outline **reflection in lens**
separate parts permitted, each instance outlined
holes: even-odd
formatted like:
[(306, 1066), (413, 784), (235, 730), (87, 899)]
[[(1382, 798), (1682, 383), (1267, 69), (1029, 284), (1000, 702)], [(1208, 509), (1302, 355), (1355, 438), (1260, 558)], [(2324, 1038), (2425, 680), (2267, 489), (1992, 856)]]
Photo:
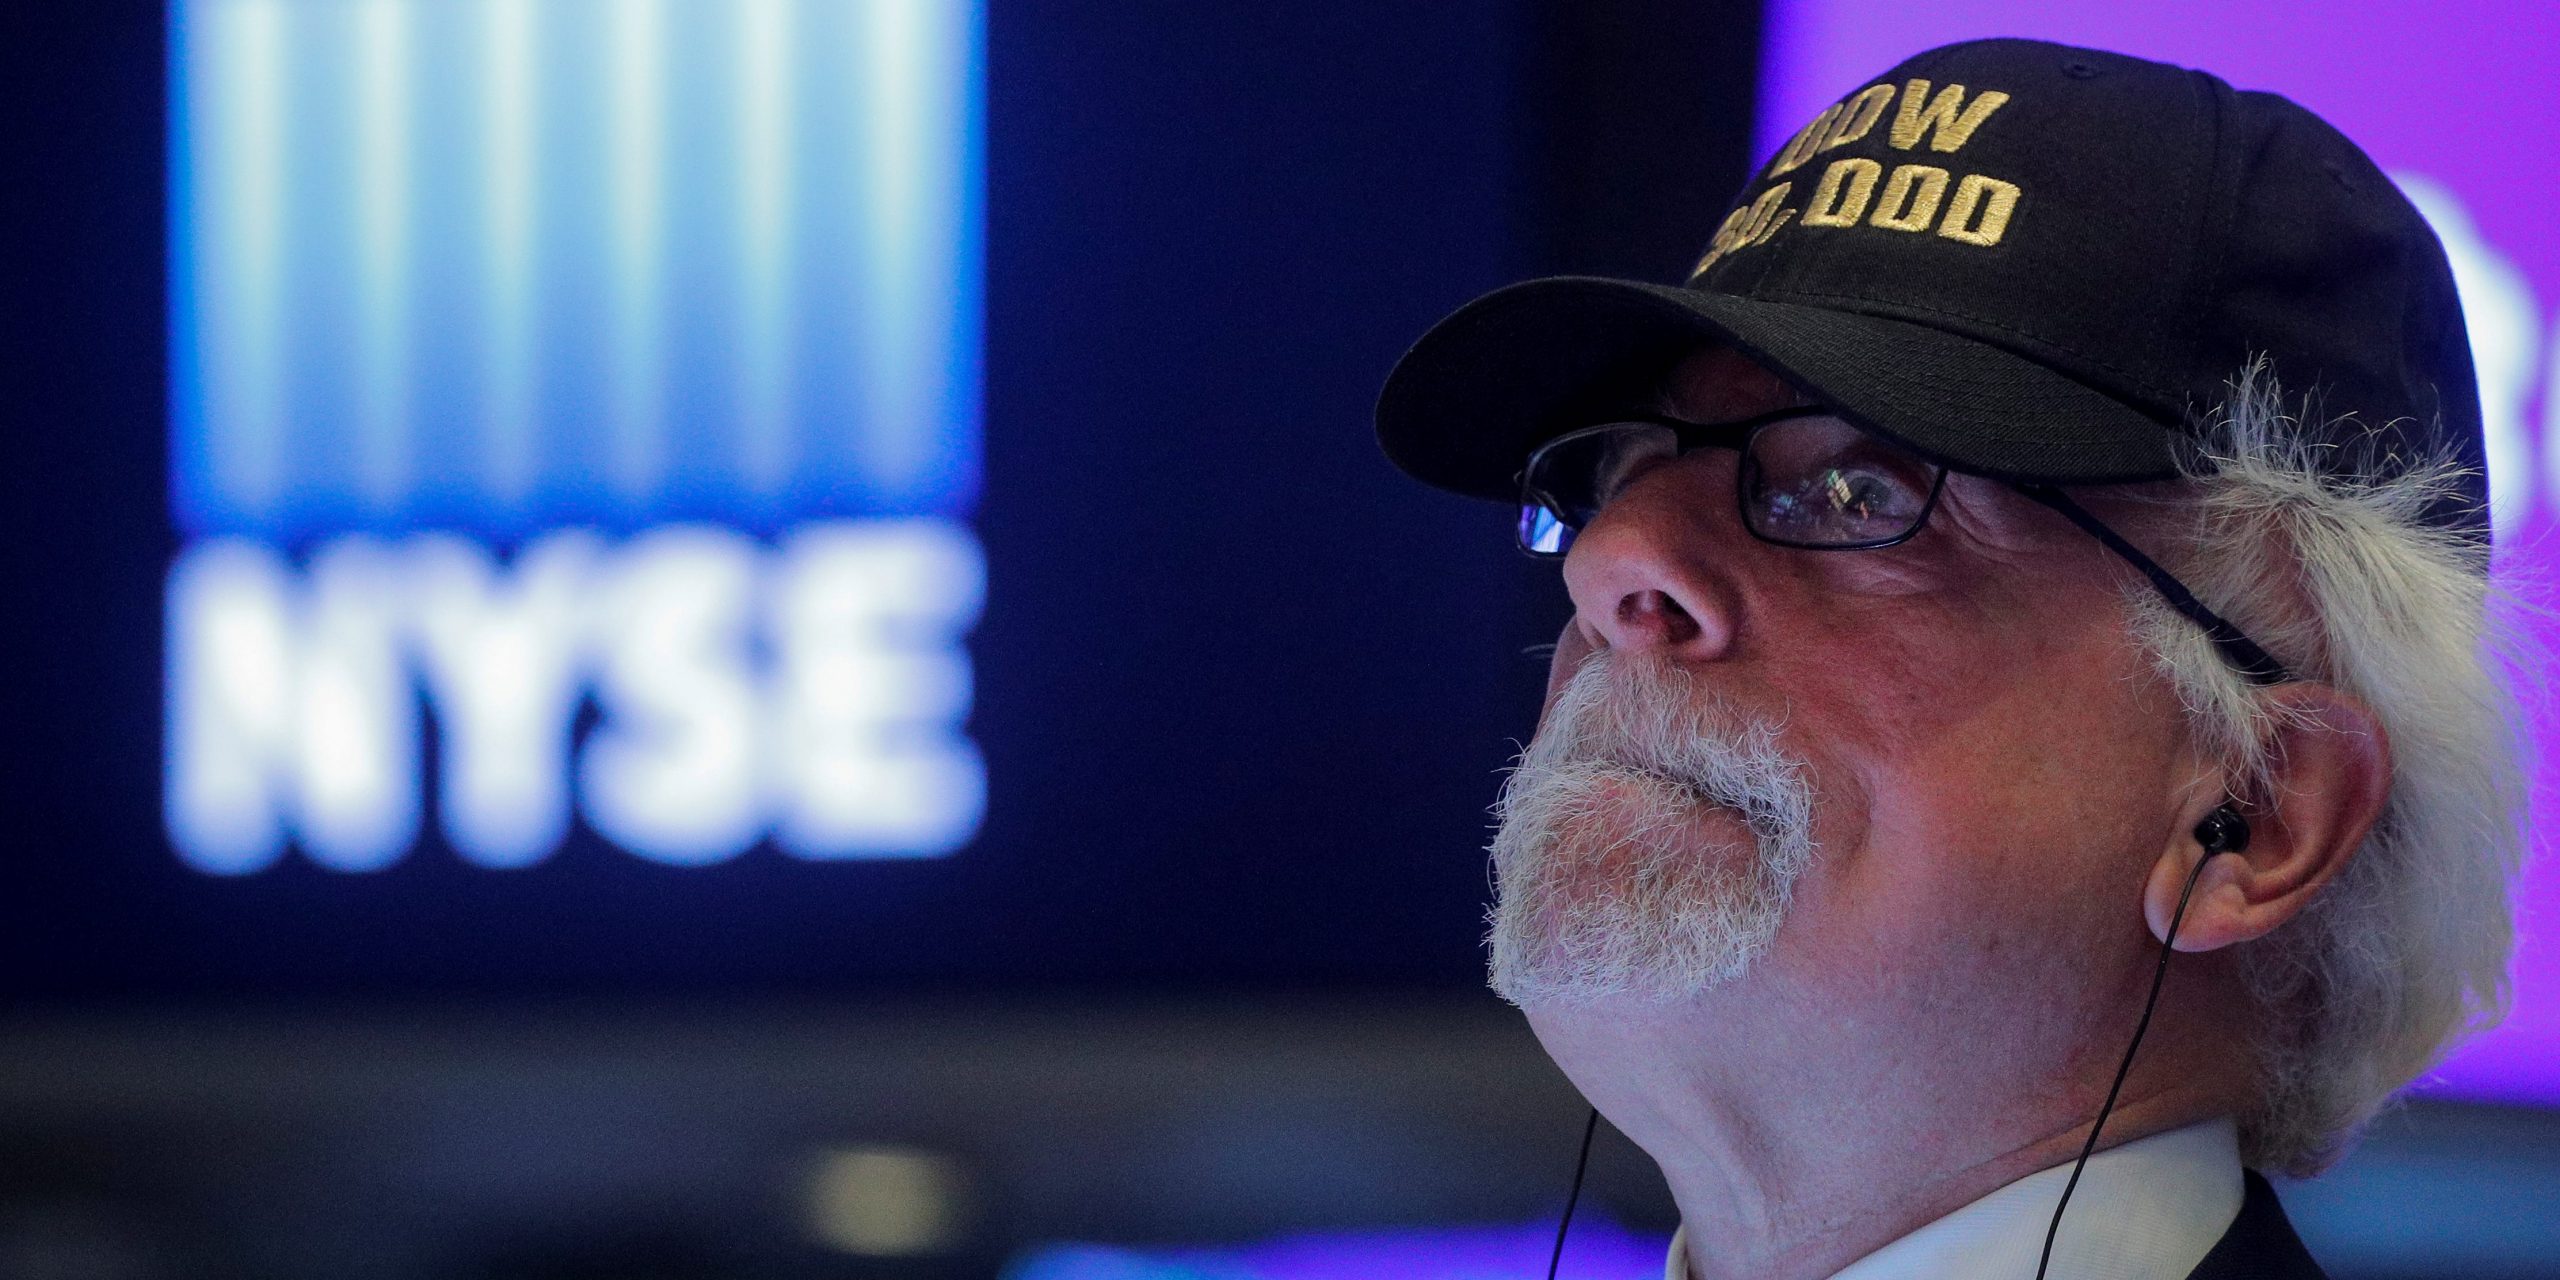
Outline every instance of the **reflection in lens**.
[(1755, 532), (1781, 541), (1818, 546), (1852, 546), (1894, 541), (1908, 534), (1922, 516), (1935, 481), (1934, 466), (1833, 416), (1788, 420), (1765, 429), (1752, 441), (1745, 506)]
[(1536, 555), (1561, 555), (1570, 545), (1574, 530), (1544, 504), (1532, 501), (1523, 504), (1518, 523), (1518, 540), (1524, 550)]

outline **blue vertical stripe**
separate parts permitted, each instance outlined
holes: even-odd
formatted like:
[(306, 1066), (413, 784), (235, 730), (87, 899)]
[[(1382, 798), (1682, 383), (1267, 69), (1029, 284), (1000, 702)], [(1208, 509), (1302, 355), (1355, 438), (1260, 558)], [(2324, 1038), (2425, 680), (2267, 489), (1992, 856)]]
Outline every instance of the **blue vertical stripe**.
[(185, 248), (173, 264), (180, 286), (173, 300), (186, 309), (174, 326), (182, 350), (173, 384), (181, 446), (175, 469), (180, 517), (205, 524), (254, 524), (277, 517), (285, 493), (281, 300), (286, 182), (283, 124), (287, 103), (287, 13), (282, 0), (228, 0), (204, 4), (175, 24), (173, 59), (180, 82), (171, 96), (184, 117), (174, 125), (182, 157), (172, 215), (182, 221), (172, 237)]
[(358, 527), (376, 522), (378, 511), (365, 500), (367, 402), (380, 391), (368, 381), (366, 316), (365, 193), (354, 160), (364, 143), (356, 82), (360, 72), (357, 32), (360, 12), (353, 4), (284, 4), (295, 55), (278, 69), (292, 106), (280, 116), (282, 144), (291, 164), (283, 200), (284, 247), (275, 278), (280, 307), (276, 364), (281, 376), (283, 503), (278, 517), (287, 523), (324, 528)]
[(738, 322), (743, 291), (736, 211), (738, 168), (736, 141), (745, 91), (736, 74), (741, 33), (736, 6), (691, 3), (672, 10), (669, 37), (686, 55), (671, 61), (660, 96), (664, 105), (665, 147), (675, 170), (693, 176), (669, 187), (661, 201), (664, 382), (664, 446), (677, 464), (657, 491), (661, 509), (691, 514), (753, 515), (754, 491), (742, 482), (739, 441), (745, 429), (735, 370), (746, 336)]
[(738, 158), (734, 203), (738, 312), (735, 325), (738, 467), (744, 488), (763, 503), (783, 499), (797, 454), (791, 434), (792, 287), (795, 265), (790, 251), (796, 81), (792, 57), (796, 5), (790, 0), (738, 0), (734, 147)]
[(602, 249), (611, 233), (612, 175), (607, 124), (612, 49), (602, 35), (612, 0), (545, 0), (537, 5), (534, 39), (540, 56), (532, 147), (540, 162), (534, 173), (533, 326), (529, 341), (537, 442), (531, 512), (609, 522), (617, 515), (610, 469), (613, 425), (606, 414), (613, 299), (610, 258)]
[(373, 522), (455, 523), (470, 520), (486, 491), (484, 459), (493, 447), (483, 401), (490, 374), (488, 351), (467, 338), (485, 322), (481, 268), (491, 240), (481, 215), (484, 139), (472, 105), (489, 96), (482, 24), (473, 2), (405, 6), (399, 129), (406, 141), (394, 180), (406, 193), (396, 225), (399, 253), (381, 271), (396, 283), (397, 303), (368, 299), (372, 341), (396, 338), (394, 353), (380, 358), (401, 368), (406, 388), (372, 394), (391, 430), (377, 441), (375, 457), (396, 482), (382, 487), (388, 499), (368, 499)]
[(606, 8), (604, 35), (610, 54), (604, 116), (607, 123), (610, 205), (606, 246), (611, 284), (609, 379), (605, 409), (612, 440), (610, 455), (602, 460), (616, 497), (636, 510), (655, 496), (667, 466), (664, 433), (666, 223), (668, 186), (666, 180), (667, 0), (623, 0)]
[(933, 511), (957, 514), (975, 509), (982, 481), (985, 362), (984, 321), (985, 308), (986, 100), (987, 61), (985, 0), (952, 4), (966, 53), (943, 88), (956, 99), (959, 114), (955, 136), (942, 142), (935, 154), (947, 169), (955, 200), (950, 210), (950, 258), (944, 300), (945, 340), (941, 370), (940, 477), (929, 506)]
[(979, 26), (973, 6), (934, 0), (871, 0), (859, 35), (858, 74), (849, 81), (858, 93), (864, 204), (855, 220), (866, 252), (857, 272), (864, 293), (862, 346), (866, 387), (864, 453), (871, 489), (891, 506), (931, 507), (959, 479), (939, 438), (957, 408), (948, 383), (964, 301), (959, 273), (965, 180), (960, 153), (976, 154), (969, 100)]
[(520, 511), (532, 499), (536, 467), (533, 321), (538, 171), (536, 78), (540, 55), (533, 0), (482, 0), (478, 15), (483, 91), (479, 105), (480, 150), (479, 185), (484, 250), (472, 278), (479, 282), (481, 307), (477, 321), (481, 370), (478, 411), (485, 428), (479, 484), (493, 506)]
[(361, 0), (353, 15), (355, 56), (351, 63), (355, 122), (348, 161), (354, 171), (359, 312), (356, 482), (367, 517), (395, 516), (414, 488), (410, 441), (410, 398), (414, 392), (410, 344), (410, 236), (414, 190), (409, 176), (415, 141), (410, 129), (409, 64), (411, 49), (407, 0)]

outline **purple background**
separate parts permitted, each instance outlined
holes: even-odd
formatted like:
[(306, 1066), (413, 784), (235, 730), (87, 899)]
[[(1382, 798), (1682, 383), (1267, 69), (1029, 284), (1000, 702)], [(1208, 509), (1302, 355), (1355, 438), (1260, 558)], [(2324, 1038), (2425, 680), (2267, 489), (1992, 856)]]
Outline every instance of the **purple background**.
[[(2560, 547), (2553, 528), (2560, 468), (2542, 460), (2545, 437), (2560, 437), (2560, 344), (2553, 341), (2555, 303), (2560, 303), (2560, 131), (2560, 5), (2547, 0), (2400, 0), (2344, 6), (2319, 0), (2145, 0), (1937, 0), (1925, 5), (1882, 5), (1860, 0), (1771, 0), (1756, 153), (1768, 156), (1808, 119), (1915, 51), (1950, 41), (1990, 36), (2026, 36), (2081, 44), (2203, 68), (2242, 88), (2278, 91), (2328, 119), (2396, 176), (2421, 175), (2450, 190), (2467, 208), (2478, 241), (2513, 268), (2486, 283), (2468, 273), (2461, 280), (2483, 374), (2484, 400), (2505, 400), (2518, 468), (2497, 470), (2502, 571), (2520, 571), (2537, 610), (2536, 653), (2559, 651)], [(2538, 839), (2518, 900), (2520, 935), (2514, 1009), (2505, 1025), (2467, 1047), (2424, 1085), (2436, 1095), (2560, 1104), (2560, 872)], [(2531, 709), (2543, 758), (2560, 762), (2560, 712), (2538, 701)], [(2550, 766), (2535, 780), (2535, 830), (2560, 815)], [(2509, 371), (2494, 388), (2493, 360)]]
[[(1002, 1280), (1284, 1280), (1479, 1280), (1544, 1275), (1557, 1232), (1552, 1221), (1517, 1226), (1305, 1235), (1231, 1249), (1149, 1251), (1075, 1245), (1054, 1246), (1026, 1256), (1007, 1269)], [(1659, 1236), (1632, 1234), (1599, 1215), (1587, 1212), (1576, 1217), (1557, 1273), (1566, 1280), (1651, 1280), (1664, 1269), (1668, 1241)]]

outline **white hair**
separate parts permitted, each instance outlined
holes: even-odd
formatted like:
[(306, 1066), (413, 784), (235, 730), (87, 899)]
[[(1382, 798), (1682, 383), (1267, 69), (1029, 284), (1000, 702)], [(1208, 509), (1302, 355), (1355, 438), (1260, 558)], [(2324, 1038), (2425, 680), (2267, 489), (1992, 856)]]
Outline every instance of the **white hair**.
[[(2305, 428), (2315, 409), (2291, 417), (2263, 360), (2238, 377), (2173, 510), (2192, 518), (2182, 547), (2167, 557), (2195, 593), (2306, 679), (2327, 683), (2369, 705), (2387, 732), (2394, 769), (2384, 811), (2359, 849), (2296, 918), (2237, 952), (2242, 975), (2257, 1006), (2259, 1097), (2239, 1122), (2249, 1165), (2308, 1175), (2332, 1163), (2375, 1112), (2467, 1035), (2496, 1023), (2507, 1006), (2511, 884), (2523, 860), (2524, 747), (2511, 684), (2511, 605), (2489, 580), (2486, 546), (2423, 520), (2430, 505), (2458, 495), (2467, 472), (2449, 460), (2381, 456), (2377, 442), (2341, 469), (2338, 445)], [(2191, 727), (2243, 797), (2274, 798), (2279, 708), (2228, 664), (2198, 629), (2143, 586), (2132, 594), (2136, 634), (2183, 702)], [(2380, 479), (2351, 478), (2374, 466)]]

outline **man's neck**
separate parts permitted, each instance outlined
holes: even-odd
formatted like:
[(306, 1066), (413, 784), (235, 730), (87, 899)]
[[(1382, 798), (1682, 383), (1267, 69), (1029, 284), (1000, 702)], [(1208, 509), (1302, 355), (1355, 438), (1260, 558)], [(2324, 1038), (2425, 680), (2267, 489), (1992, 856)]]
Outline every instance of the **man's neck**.
[[(1756, 1178), (1736, 1179), (1724, 1168), (1663, 1167), (1686, 1226), (1691, 1280), (1722, 1280), (1726, 1277), (1823, 1277), (2032, 1173), (2071, 1162), (2086, 1136), (2086, 1129), (2013, 1148), (1962, 1168), (1925, 1167), (1906, 1161), (1861, 1171), (1837, 1164), (1818, 1169), (1797, 1165), (1795, 1180), (1778, 1191)], [(2180, 1127), (2202, 1118), (2158, 1098), (2119, 1107), (2109, 1118), (2104, 1144), (2109, 1147)], [(1815, 1182), (1816, 1172), (1832, 1176)]]
[[(2230, 1232), (2248, 1197), (2233, 1118), (2221, 1117), (2108, 1147), (2082, 1165), (2078, 1160), (2029, 1174), (1895, 1239), (1838, 1271), (1832, 1280), (1953, 1280), (1981, 1276), (2023, 1277), (2038, 1274), (2048, 1258), (2057, 1275), (2118, 1280), (2170, 1280), (2191, 1275)], [(1666, 1280), (1692, 1280), (1686, 1231), (1675, 1235)], [(2066, 1219), (2055, 1213), (2067, 1185), (2077, 1191), (2073, 1203), (2086, 1206)]]
[[(2038, 1068), (2002, 1071), (1998, 1052), (1979, 1055), (1971, 1066), (1945, 1059), (1924, 1042), (1895, 1053), (1890, 1041), (1834, 1033), (1823, 1052), (1775, 1027), (1753, 1036), (1699, 1034), (1703, 1010), (1534, 1010), (1532, 1022), (1552, 1054), (1601, 1111), (1659, 1163), (1686, 1226), (1693, 1280), (1814, 1280), (2013, 1181), (2077, 1156), (2122, 1046)], [(2238, 1082), (2217, 1056), (2190, 1052), (2194, 1031), (2166, 1007), (2106, 1124), (2101, 1145), (2110, 1147), (2229, 1112)]]

